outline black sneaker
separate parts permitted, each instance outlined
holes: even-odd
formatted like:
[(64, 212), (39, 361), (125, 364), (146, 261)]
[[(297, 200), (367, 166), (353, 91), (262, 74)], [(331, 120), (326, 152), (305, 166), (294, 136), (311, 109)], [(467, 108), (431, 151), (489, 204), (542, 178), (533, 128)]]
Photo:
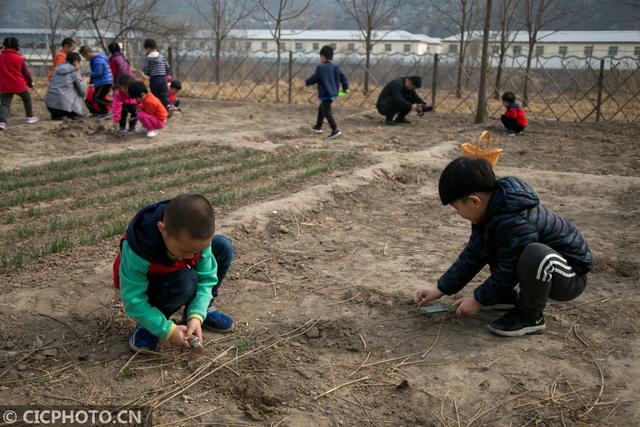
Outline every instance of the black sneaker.
[(545, 322), (542, 313), (531, 315), (516, 307), (506, 313), (500, 318), (487, 325), (487, 328), (492, 332), (498, 335), (511, 337), (520, 336), (531, 334), (542, 333), (546, 328)]
[(392, 120), (386, 119), (384, 123), (385, 125), (390, 126), (394, 126), (398, 124), (396, 121)]
[(342, 131), (341, 133), (340, 129), (334, 129), (330, 135), (329, 135), (328, 139), (335, 139), (341, 135), (342, 135)]
[(315, 126), (314, 126), (310, 129), (315, 133), (322, 133), (322, 127), (317, 125)]
[(407, 117), (398, 117), (395, 119), (395, 123), (402, 124), (409, 124), (412, 122), (409, 120), (405, 118)]

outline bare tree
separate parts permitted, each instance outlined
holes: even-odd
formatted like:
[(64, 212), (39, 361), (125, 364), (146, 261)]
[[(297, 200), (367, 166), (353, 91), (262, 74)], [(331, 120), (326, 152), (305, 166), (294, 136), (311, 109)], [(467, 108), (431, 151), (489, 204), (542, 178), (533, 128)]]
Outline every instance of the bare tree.
[(491, 30), (491, 22), (492, 0), (486, 0), (485, 15), (485, 20), (483, 34), (483, 39), (480, 78), (478, 96), (478, 100), (475, 123), (482, 123), (486, 118), (486, 86), (489, 51), (489, 38)]
[(103, 50), (107, 51), (107, 46), (111, 41), (122, 40), (126, 43), (136, 32), (145, 33), (160, 34), (169, 31), (165, 21), (156, 10), (161, 0), (65, 0), (68, 8), (75, 11), (75, 21), (85, 23), (89, 30), (95, 34)]
[[(213, 33), (215, 46), (215, 80), (218, 85), (220, 82), (220, 58), (222, 47), (224, 41), (235, 27), (242, 21), (251, 15), (255, 10), (255, 5), (243, 0), (195, 0), (193, 4), (195, 8), (207, 24)], [(200, 3), (204, 3), (203, 7)]]
[(255, 18), (264, 22), (276, 44), (277, 50), (276, 75), (276, 102), (280, 102), (280, 93), (279, 82), (281, 74), (281, 55), (282, 33), (283, 25), (288, 21), (294, 20), (302, 15), (306, 11), (310, 4), (310, 0), (308, 0), (298, 8), (294, 7), (295, 0), (255, 0), (257, 8), (262, 12), (262, 17)]
[(529, 87), (530, 73), (535, 46), (539, 39), (539, 34), (542, 29), (552, 26), (562, 20), (568, 25), (566, 21), (567, 15), (574, 18), (578, 15), (578, 11), (582, 9), (580, 5), (581, 1), (577, 0), (570, 2), (566, 2), (562, 0), (523, 0), (523, 20), (528, 36), (528, 47), (526, 67), (524, 79), (522, 98), (524, 106), (528, 105), (529, 97), (528, 91)]
[(459, 40), (459, 44), (457, 64), (456, 97), (462, 98), (462, 83), (466, 53), (471, 37), (472, 31), (476, 21), (476, 16), (478, 5), (477, 0), (451, 0), (442, 5), (437, 0), (431, 0), (434, 9), (444, 20), (443, 24), (452, 32), (458, 34)]
[(48, 32), (47, 38), (48, 46), (54, 58), (58, 47), (58, 37), (60, 30), (64, 29), (65, 24), (67, 24), (66, 19), (69, 10), (67, 4), (61, 0), (42, 0), (38, 5), (36, 11), (38, 18), (38, 22), (42, 28), (46, 28)]
[(365, 64), (364, 93), (369, 94), (370, 62), (371, 53), (375, 43), (382, 39), (382, 37), (374, 37), (376, 31), (389, 26), (398, 11), (408, 1), (404, 0), (336, 0), (339, 6), (355, 21), (362, 36), (365, 47), (366, 55)]
[(107, 51), (107, 43), (105, 43), (105, 27), (112, 12), (110, 9), (111, 2), (107, 0), (65, 0), (67, 6), (74, 14), (73, 20), (84, 24), (89, 30), (93, 32), (98, 39), (103, 49)]
[(516, 19), (516, 10), (519, 3), (517, 0), (500, 0), (497, 14), (499, 31), (497, 36), (498, 40), (497, 49), (498, 60), (497, 64), (494, 94), (496, 100), (500, 99), (501, 93), (502, 77), (504, 61), (506, 55), (518, 32), (513, 30), (517, 28)]

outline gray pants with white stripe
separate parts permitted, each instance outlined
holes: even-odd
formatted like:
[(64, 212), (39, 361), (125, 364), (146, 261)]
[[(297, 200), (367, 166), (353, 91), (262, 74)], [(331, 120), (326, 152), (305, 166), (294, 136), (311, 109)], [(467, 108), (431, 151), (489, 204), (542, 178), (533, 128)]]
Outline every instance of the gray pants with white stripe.
[(525, 311), (532, 314), (537, 314), (543, 311), (549, 298), (559, 301), (569, 301), (579, 296), (584, 290), (586, 286), (586, 275), (578, 275), (568, 263), (560, 254), (544, 244), (532, 243), (525, 248), (518, 262), (517, 272), (520, 283), (520, 293), (517, 305)]

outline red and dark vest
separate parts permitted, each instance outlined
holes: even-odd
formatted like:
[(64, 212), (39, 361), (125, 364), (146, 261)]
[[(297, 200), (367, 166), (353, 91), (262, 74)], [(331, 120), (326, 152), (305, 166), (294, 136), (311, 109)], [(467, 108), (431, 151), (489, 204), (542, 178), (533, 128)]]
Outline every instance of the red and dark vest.
[[(191, 269), (195, 267), (200, 258), (200, 254), (199, 253), (189, 260), (182, 259), (176, 260), (173, 264), (169, 265), (162, 264), (151, 261), (148, 276), (169, 274), (182, 269)], [(123, 242), (126, 240), (126, 233), (121, 237), (119, 245), (120, 249), (114, 261), (113, 266), (114, 287), (120, 290), (120, 282), (119, 271), (121, 260), (121, 251)]]

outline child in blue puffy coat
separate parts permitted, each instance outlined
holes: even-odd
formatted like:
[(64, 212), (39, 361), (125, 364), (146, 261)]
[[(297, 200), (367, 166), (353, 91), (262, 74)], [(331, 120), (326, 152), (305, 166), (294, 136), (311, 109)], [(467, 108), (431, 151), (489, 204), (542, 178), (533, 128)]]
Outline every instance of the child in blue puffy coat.
[(81, 56), (90, 61), (91, 74), (91, 78), (90, 82), (95, 89), (94, 95), (94, 99), (98, 107), (98, 119), (103, 120), (108, 119), (108, 108), (112, 102), (106, 99), (112, 87), (113, 82), (113, 78), (108, 58), (105, 54), (87, 46), (82, 46), (79, 52)]

